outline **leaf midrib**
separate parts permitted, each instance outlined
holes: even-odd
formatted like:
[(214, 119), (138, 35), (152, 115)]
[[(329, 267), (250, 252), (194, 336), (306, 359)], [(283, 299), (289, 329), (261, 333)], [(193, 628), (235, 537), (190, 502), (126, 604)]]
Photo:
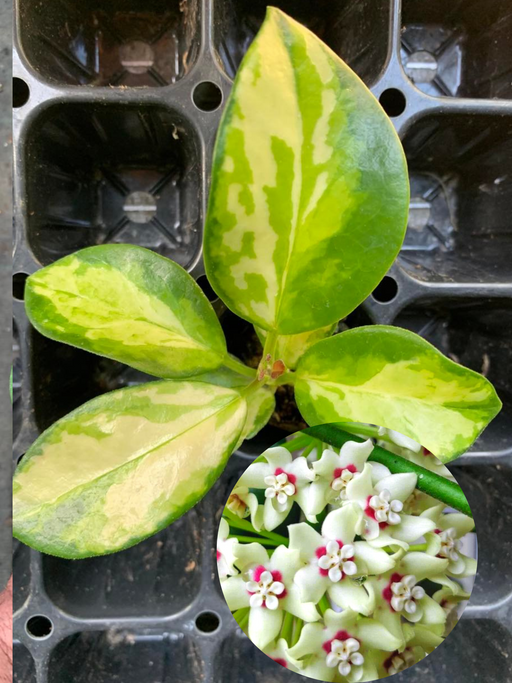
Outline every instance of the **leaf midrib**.
[(154, 447), (134, 458), (117, 466), (102, 474), (72, 488), (53, 499), (39, 504), (36, 508), (32, 508), (25, 514), (21, 513), (15, 516), (19, 519), (27, 519), (37, 513), (43, 508), (56, 505), (61, 499), (75, 492), (93, 485), (97, 482), (117, 471), (122, 469), (142, 459), (161, 448), (166, 446), (177, 438), (182, 436), (189, 432), (213, 417), (220, 414), (237, 400), (244, 401), (243, 397), (239, 394), (233, 396), (232, 400), (225, 404), (219, 409), (193, 425)]

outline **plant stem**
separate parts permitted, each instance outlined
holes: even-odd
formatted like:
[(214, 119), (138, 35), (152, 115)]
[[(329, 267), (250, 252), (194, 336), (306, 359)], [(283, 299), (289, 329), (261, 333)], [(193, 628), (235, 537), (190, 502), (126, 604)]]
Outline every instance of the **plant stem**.
[(422, 543), (424, 544), (420, 544), (410, 545), (409, 547), (409, 551), (425, 551), (427, 547), (427, 543)]
[(282, 545), (282, 543), (268, 538), (260, 538), (233, 534), (229, 534), (231, 538), (236, 538), (240, 542), (245, 543), (252, 542), (256, 542), (260, 541), (264, 545), (269, 545), (276, 546)]
[(281, 386), (287, 384), (295, 385), (295, 379), (296, 375), (294, 371), (288, 371), (276, 379), (269, 383), (274, 386)]
[(280, 637), (285, 639), (288, 645), (290, 645), (292, 636), (293, 623), (294, 619), (293, 615), (289, 612), (285, 612), (281, 630)]
[(379, 428), (361, 424), (357, 423), (340, 423), (340, 428), (349, 433), (358, 436), (366, 436), (369, 438), (373, 438), (391, 443), (393, 442), (387, 434), (379, 435)]
[[(368, 460), (383, 464), (393, 473), (413, 473), (417, 475), (417, 481), (416, 488), (468, 516), (472, 517), (471, 508), (462, 490), (458, 484), (436, 474), (400, 456), (394, 454), (379, 446), (375, 446)], [(345, 431), (335, 424), (326, 424), (308, 428), (303, 431), (313, 437), (321, 439), (337, 447), (341, 446), (348, 441), (362, 442), (363, 440), (356, 436)]]
[(294, 623), (294, 627), (293, 634), (291, 642), (291, 647), (292, 647), (297, 644), (298, 640), (299, 641), (303, 626), (304, 626), (304, 621), (301, 619), (296, 618)]
[[(261, 531), (257, 531), (250, 522), (241, 519), (235, 516), (235, 515), (225, 508), (223, 514), (228, 522), (230, 527), (251, 532), (257, 536), (267, 538), (275, 541), (280, 545), (282, 544), (288, 547), (289, 539), (276, 533), (263, 530)], [(254, 542), (258, 542), (259, 538), (254, 538)]]
[(321, 599), (317, 605), (317, 607), (321, 614), (323, 616), (327, 610), (331, 607), (328, 599), (326, 594), (324, 594), (324, 595)]
[(256, 377), (256, 370), (247, 366), (235, 357), (228, 354), (225, 359), (223, 364), (227, 367), (233, 370), (239, 374), (252, 378)]

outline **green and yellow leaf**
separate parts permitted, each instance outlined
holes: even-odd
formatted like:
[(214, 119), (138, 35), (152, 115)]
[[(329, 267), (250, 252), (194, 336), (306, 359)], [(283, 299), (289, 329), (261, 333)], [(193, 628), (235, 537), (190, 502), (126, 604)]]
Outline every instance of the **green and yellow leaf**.
[(444, 462), (448, 462), (467, 450), (482, 431), (501, 409), (501, 403), (492, 385), (482, 376), (448, 359), (430, 344), (412, 332), (388, 326), (371, 326), (353, 329), (319, 342), (308, 350), (299, 363), (295, 388), (298, 407), (308, 423), (312, 425), (342, 421), (371, 423), (393, 429), (419, 442)]
[(287, 336), (334, 324), (349, 313), (377, 286), (398, 253), (405, 233), (409, 194), (406, 164), (401, 144), (386, 114), (371, 93), (349, 67), (316, 36), (276, 8), (269, 8), (266, 19), (241, 64), (222, 118), (215, 149), (210, 197), (205, 229), (204, 252), (206, 271), (213, 288), (234, 312), (258, 326)]
[(244, 398), (235, 390), (198, 382), (180, 381), (160, 381), (112, 392), (92, 400), (59, 421), (40, 436), (26, 454), (15, 473), (13, 488), (13, 530), (16, 537), (33, 548), (56, 556), (73, 559), (105, 554), (130, 547), (173, 522), (201, 499), (218, 477), (239, 440), (246, 418), (247, 406)]
[(225, 339), (216, 315), (206, 297), (190, 275), (179, 265), (146, 249), (130, 245), (103, 245), (82, 250), (38, 271), (27, 279), (25, 298), (27, 313), (34, 327), (45, 336), (121, 362), (155, 376), (167, 378), (188, 377), (218, 367), (226, 356)]
[[(332, 335), (337, 326), (336, 324), (332, 324), (325, 327), (315, 330), (294, 335), (282, 336), (277, 337), (276, 345), (274, 355), (275, 359), (279, 359), (283, 361), (287, 370), (294, 370), (300, 359), (307, 349), (318, 341)], [(267, 335), (267, 330), (256, 327), (255, 330), (263, 346)]]
[[(262, 385), (243, 394), (247, 404), (247, 414), (245, 424), (242, 431), (241, 440), (253, 438), (267, 424), (275, 409), (275, 388), (264, 385)], [(195, 381), (205, 381), (205, 382), (231, 388), (246, 388), (253, 380), (245, 376), (242, 376), (229, 368), (224, 367), (209, 373), (195, 377)]]

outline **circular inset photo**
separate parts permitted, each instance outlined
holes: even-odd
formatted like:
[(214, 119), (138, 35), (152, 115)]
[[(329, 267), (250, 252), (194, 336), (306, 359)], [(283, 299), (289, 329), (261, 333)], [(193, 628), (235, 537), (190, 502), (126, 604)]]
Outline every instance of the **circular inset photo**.
[(218, 529), (217, 565), (223, 596), (238, 625), (255, 646), (279, 665), (314, 680), (348, 682), (380, 680), (413, 666), (443, 643), (461, 616), (472, 589), (477, 566), (477, 543), (471, 511), (463, 492), (447, 468), (423, 446), (391, 430), (368, 425), (329, 425), (308, 428), (269, 448), (247, 467), (228, 497)]

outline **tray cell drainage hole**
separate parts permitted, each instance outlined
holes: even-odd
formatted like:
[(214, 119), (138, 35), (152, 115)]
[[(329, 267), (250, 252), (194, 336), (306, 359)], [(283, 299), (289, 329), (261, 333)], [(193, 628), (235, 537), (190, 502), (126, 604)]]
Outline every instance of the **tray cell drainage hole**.
[(396, 117), (402, 114), (406, 107), (406, 99), (403, 93), (399, 90), (395, 88), (391, 88), (382, 92), (380, 96), (379, 101), (385, 112), (391, 117)]
[(216, 613), (208, 611), (204, 611), (198, 615), (195, 621), (196, 628), (201, 632), (210, 634), (216, 632), (220, 625), (220, 618)]
[(152, 47), (148, 44), (139, 40), (134, 40), (124, 44), (119, 47), (119, 57), (121, 64), (126, 71), (133, 74), (142, 74), (146, 73), (153, 67), (154, 61), (154, 53)]
[(199, 83), (194, 89), (192, 96), (195, 106), (202, 111), (210, 112), (216, 110), (221, 105), (223, 97), (222, 92), (219, 86), (212, 82), (204, 81), (206, 82)]
[(28, 102), (30, 95), (30, 91), (29, 87), (26, 82), (22, 79), (15, 76), (12, 80), (12, 103), (14, 108), (19, 108), (24, 106)]
[(213, 289), (206, 276), (207, 275), (202, 275), (197, 278), (197, 283), (209, 301), (212, 302), (217, 301), (218, 297), (216, 293)]
[(379, 284), (372, 293), (372, 297), (379, 303), (389, 303), (394, 300), (398, 292), (398, 285), (395, 279), (389, 276), (385, 276)]
[(25, 287), (28, 274), (23, 272), (18, 272), (13, 275), (13, 283), (12, 287), (13, 291), (13, 296), (16, 300), (20, 301), (24, 300)]
[(41, 615), (37, 615), (30, 618), (26, 623), (26, 630), (29, 636), (35, 639), (44, 639), (49, 637), (53, 631), (53, 623), (48, 617)]
[(157, 212), (157, 203), (155, 197), (148, 192), (140, 191), (134, 191), (126, 197), (123, 209), (127, 218), (131, 221), (141, 224), (149, 223), (153, 219)]

